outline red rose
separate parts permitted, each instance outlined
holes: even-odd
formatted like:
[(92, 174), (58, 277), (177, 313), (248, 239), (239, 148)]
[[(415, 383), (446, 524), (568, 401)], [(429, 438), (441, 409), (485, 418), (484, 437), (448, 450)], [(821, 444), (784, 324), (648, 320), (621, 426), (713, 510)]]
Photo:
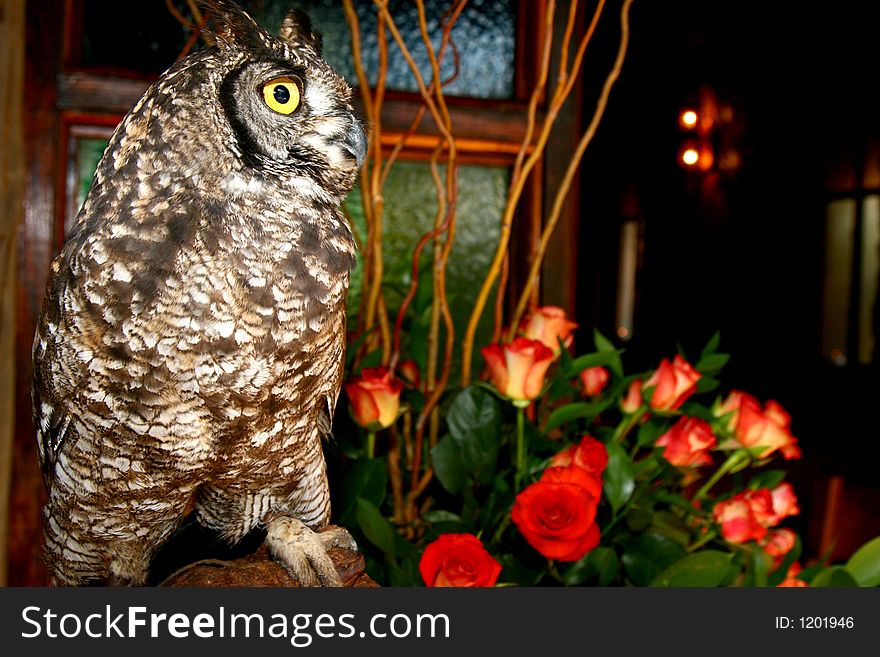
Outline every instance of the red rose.
[(736, 496), (732, 499), (718, 502), (713, 509), (714, 518), (721, 526), (721, 533), (726, 540), (736, 543), (742, 543), (752, 540), (760, 541), (767, 534), (767, 528), (758, 521), (749, 502), (740, 496)]
[(481, 350), (489, 369), (490, 380), (503, 395), (515, 401), (533, 400), (540, 395), (546, 373), (553, 360), (553, 352), (539, 341), (518, 337), (511, 343), (490, 345)]
[(644, 389), (654, 388), (649, 404), (654, 410), (667, 411), (674, 410), (680, 407), (684, 401), (696, 391), (697, 382), (701, 378), (701, 374), (679, 355), (676, 355), (672, 362), (664, 358), (657, 369), (644, 384)]
[(717, 444), (717, 440), (709, 424), (704, 420), (693, 417), (683, 417), (674, 424), (672, 428), (657, 439), (656, 446), (664, 448), (662, 456), (674, 466), (689, 466), (693, 467), (712, 463), (712, 459), (707, 452)]
[(560, 468), (552, 467), (547, 470), (540, 481), (529, 486), (516, 497), (512, 512), (512, 519), (529, 544), (546, 558), (564, 561), (576, 561), (598, 545), (600, 537), (599, 529), (595, 522), (600, 482), (581, 468), (575, 467)]
[(601, 393), (607, 385), (610, 379), (609, 371), (605, 367), (599, 366), (585, 368), (580, 372), (579, 377), (581, 384), (581, 391), (584, 396), (589, 397), (593, 397)]
[(634, 414), (640, 409), (643, 403), (642, 390), (642, 381), (639, 378), (631, 383), (625, 396), (620, 405), (623, 412), (627, 414)]
[(596, 477), (600, 477), (608, 462), (608, 457), (605, 445), (589, 435), (585, 435), (577, 445), (573, 445), (553, 456), (550, 463), (551, 467), (564, 467), (573, 465), (582, 469)]
[(479, 538), (471, 534), (443, 534), (425, 548), (419, 564), (420, 574), (428, 587), (493, 587), (503, 567), (486, 550)]
[(344, 386), (351, 403), (352, 416), (359, 425), (366, 428), (381, 429), (389, 427), (398, 417), (402, 384), (393, 378), (391, 373), (387, 367), (364, 368), (360, 376), (353, 377)]
[(736, 440), (744, 447), (764, 447), (758, 458), (768, 458), (776, 449), (780, 451), (785, 459), (798, 458), (802, 455), (796, 439), (790, 432), (790, 417), (778, 403), (771, 400), (762, 407), (756, 398), (740, 391), (732, 391), (725, 400), (715, 411), (717, 417), (727, 416), (727, 427), (733, 433)]
[(559, 340), (561, 339), (566, 346), (570, 345), (573, 339), (572, 332), (579, 325), (567, 319), (564, 309), (554, 306), (545, 306), (534, 310), (520, 325), (520, 330), (523, 336), (529, 339), (540, 341), (556, 355), (561, 351)]

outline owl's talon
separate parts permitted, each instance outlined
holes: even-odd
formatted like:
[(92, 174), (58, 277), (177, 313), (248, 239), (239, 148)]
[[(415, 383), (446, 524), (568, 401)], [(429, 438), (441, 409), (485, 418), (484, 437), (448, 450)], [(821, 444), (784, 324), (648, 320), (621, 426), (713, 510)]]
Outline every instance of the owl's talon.
[(339, 527), (333, 527), (318, 531), (317, 536), (328, 550), (333, 547), (340, 548), (352, 551), (357, 551), (357, 544), (349, 532), (345, 528)]
[[(321, 533), (315, 532), (296, 518), (285, 516), (277, 516), (268, 522), (266, 542), (272, 553), (302, 586), (342, 587), (343, 583), (327, 551), (331, 547), (344, 547), (337, 542), (342, 540), (341, 533), (348, 534), (344, 529), (337, 528)], [(349, 535), (348, 542), (353, 543)]]

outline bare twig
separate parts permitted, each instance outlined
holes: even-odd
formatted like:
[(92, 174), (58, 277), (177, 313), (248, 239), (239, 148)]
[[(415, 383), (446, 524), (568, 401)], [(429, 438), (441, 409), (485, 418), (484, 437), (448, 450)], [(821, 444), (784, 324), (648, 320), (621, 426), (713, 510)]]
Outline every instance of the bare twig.
[[(603, 86), (592, 120), (581, 138), (571, 158), (562, 181), (554, 199), (554, 203), (543, 232), (539, 248), (532, 260), (530, 271), (518, 303), (513, 322), (518, 322), (524, 312), (532, 287), (537, 279), (549, 241), (561, 215), (561, 211), (584, 153), (594, 136), (606, 109), (611, 90), (620, 74), (627, 50), (629, 38), (629, 10), (633, 0), (625, 0), (621, 10), (621, 38), (615, 62)], [(588, 32), (588, 38), (593, 32)]]

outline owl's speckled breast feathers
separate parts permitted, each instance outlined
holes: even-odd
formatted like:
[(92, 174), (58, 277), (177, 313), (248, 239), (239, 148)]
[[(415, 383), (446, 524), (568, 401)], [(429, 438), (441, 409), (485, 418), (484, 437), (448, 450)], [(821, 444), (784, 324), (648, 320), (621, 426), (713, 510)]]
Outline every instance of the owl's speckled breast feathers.
[(352, 187), (367, 144), (363, 130), (351, 107), (351, 88), (320, 58), (320, 40), (301, 17), (289, 15), (275, 39), (230, 1), (203, 0), (214, 16), (214, 45), (173, 65), (145, 94), (117, 128), (98, 167), (93, 187), (60, 255), (55, 259), (34, 346), (34, 401), (40, 459), (49, 492), (45, 516), (48, 561), (56, 582), (77, 584), (97, 578), (142, 583), (152, 554), (178, 525), (194, 500), (199, 520), (235, 542), (256, 525), (267, 524), (270, 548), (303, 580), (333, 584), (314, 540), (305, 538), (300, 554), (285, 554), (279, 542), (326, 524), (330, 507), (320, 438), (327, 432), (341, 382), (345, 332), (344, 299), (355, 252), (351, 232), (338, 206)]

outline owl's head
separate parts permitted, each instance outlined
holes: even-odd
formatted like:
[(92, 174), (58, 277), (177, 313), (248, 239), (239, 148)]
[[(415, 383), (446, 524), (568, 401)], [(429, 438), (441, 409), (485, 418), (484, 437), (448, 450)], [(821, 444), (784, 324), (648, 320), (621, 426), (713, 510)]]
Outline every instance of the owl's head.
[(352, 89), (321, 57), (321, 36), (313, 32), (309, 20), (303, 13), (291, 12), (284, 20), (278, 36), (272, 36), (236, 4), (228, 0), (198, 0), (210, 15), (208, 32), (215, 44), (202, 59), (211, 70), (210, 76), (219, 87), (219, 99), (234, 140), (234, 151), (246, 166), (262, 170), (274, 177), (312, 181), (330, 196), (341, 197), (350, 191), (366, 152), (367, 142), (363, 127), (351, 104)]

